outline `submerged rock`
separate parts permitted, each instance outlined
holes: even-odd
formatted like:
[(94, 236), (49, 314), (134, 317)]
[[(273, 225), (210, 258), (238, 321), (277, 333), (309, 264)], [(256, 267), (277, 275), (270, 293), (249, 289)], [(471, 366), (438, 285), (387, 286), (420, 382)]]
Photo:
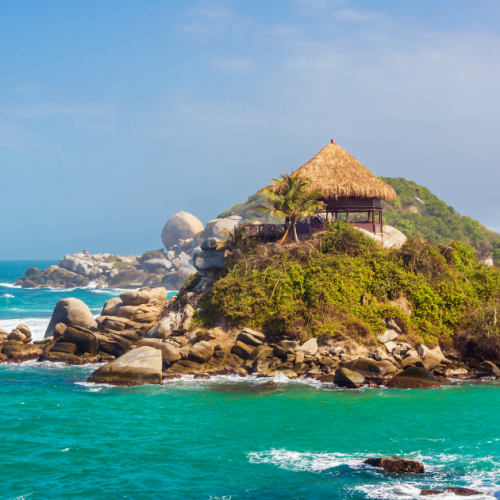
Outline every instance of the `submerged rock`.
[(481, 495), (482, 493), (476, 490), (460, 487), (447, 487), (442, 490), (431, 489), (427, 490), (421, 490), (420, 495), (425, 496), (437, 495), (449, 492), (453, 493), (458, 496), (468, 496)]
[(88, 378), (88, 382), (99, 383), (105, 383), (115, 385), (161, 384), (162, 378), (162, 356), (160, 350), (148, 346), (144, 346), (133, 350), (99, 368)]
[(370, 458), (364, 461), (366, 464), (383, 469), (388, 472), (403, 473), (414, 473), (421, 474), (425, 473), (425, 469), (424, 464), (418, 461), (399, 457), (383, 457), (379, 458)]

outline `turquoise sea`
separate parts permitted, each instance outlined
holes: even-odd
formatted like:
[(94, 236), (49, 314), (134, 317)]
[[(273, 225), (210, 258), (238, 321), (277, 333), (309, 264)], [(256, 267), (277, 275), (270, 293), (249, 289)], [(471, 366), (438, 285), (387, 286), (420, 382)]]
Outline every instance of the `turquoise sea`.
[[(500, 382), (449, 385), (440, 391), (367, 389), (343, 391), (325, 383), (227, 377), (210, 380), (185, 379), (154, 386), (124, 388), (87, 384), (86, 379), (94, 367), (77, 367), (29, 362), (19, 365), (0, 365), (0, 499), (218, 499), (223, 500), (354, 499), (418, 499), (420, 489), (459, 485), (479, 489), (484, 495), (469, 498), (500, 498)], [(87, 302), (96, 315), (107, 298), (118, 295), (119, 291), (72, 290), (66, 291), (12, 289), (9, 285), (33, 263), (0, 263), (0, 328), (8, 321), (47, 322), (54, 305), (61, 297), (76, 296)], [(387, 474), (361, 464), (366, 457), (400, 455), (424, 461), (428, 472), (424, 476)], [(450, 494), (431, 498), (460, 498)]]

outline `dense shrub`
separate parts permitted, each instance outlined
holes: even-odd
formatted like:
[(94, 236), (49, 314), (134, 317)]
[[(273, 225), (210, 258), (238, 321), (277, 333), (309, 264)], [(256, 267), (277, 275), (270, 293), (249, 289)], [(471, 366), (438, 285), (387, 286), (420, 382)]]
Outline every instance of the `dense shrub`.
[[(480, 264), (469, 246), (459, 242), (446, 245), (448, 258), (443, 257), (439, 248), (420, 239), (410, 238), (400, 250), (384, 250), (349, 225), (339, 222), (329, 226), (328, 230), (313, 242), (304, 242), (300, 245), (261, 244), (252, 246), (227, 258), (226, 267), (214, 286), (213, 293), (204, 298), (203, 308), (206, 321), (224, 317), (235, 326), (250, 326), (270, 332), (302, 337), (323, 336), (338, 338), (354, 338), (369, 342), (385, 329), (384, 318), (393, 317), (408, 335), (428, 343), (451, 342), (456, 334), (473, 330), (472, 317), (483, 317), (490, 335), (497, 335), (497, 324), (491, 313), (500, 297), (500, 271)], [(203, 323), (203, 318), (197, 318), (198, 324)]]

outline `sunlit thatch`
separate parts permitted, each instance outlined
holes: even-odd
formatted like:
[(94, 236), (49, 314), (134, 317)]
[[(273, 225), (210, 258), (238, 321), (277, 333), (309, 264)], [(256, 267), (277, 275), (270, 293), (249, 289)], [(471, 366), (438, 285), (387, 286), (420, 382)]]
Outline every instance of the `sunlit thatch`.
[[(323, 148), (320, 152), (304, 165), (294, 172), (310, 179), (312, 189), (320, 189), (324, 195), (324, 199), (337, 199), (343, 197), (366, 198), (376, 198), (390, 200), (396, 197), (396, 193), (393, 188), (378, 178), (351, 155), (338, 145), (332, 143)], [(272, 187), (275, 192), (279, 192), (279, 184)]]

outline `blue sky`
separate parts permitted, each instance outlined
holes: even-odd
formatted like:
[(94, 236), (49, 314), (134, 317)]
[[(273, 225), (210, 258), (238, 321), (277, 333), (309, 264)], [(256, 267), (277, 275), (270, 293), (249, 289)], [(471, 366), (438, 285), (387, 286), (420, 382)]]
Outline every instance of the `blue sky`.
[(135, 253), (161, 247), (160, 230), (171, 215), (183, 209), (206, 222), (255, 192), (272, 178), (299, 167), (333, 138), (377, 175), (402, 176), (424, 185), (460, 211), (499, 231), (500, 75), (500, 1), (410, 1), (270, 0), (234, 1), (79, 0), (65, 1), (6, 0), (0, 3), (0, 236), (0, 259), (56, 258), (77, 251)]

